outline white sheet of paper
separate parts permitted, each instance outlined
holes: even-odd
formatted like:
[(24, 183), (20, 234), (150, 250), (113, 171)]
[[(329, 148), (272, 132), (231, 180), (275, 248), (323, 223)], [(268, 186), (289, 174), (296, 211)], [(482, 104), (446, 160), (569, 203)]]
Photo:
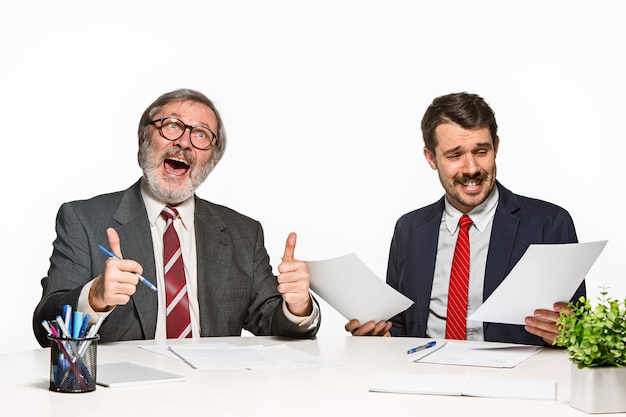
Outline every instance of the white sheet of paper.
[(306, 261), (310, 277), (310, 288), (348, 320), (356, 319), (363, 324), (371, 320), (377, 322), (381, 320), (387, 320), (410, 307), (414, 302), (394, 289), (373, 273), (360, 259), (356, 254), (352, 253), (332, 259), (315, 261)]
[(291, 348), (286, 345), (263, 346), (259, 345), (251, 346), (235, 346), (227, 344), (192, 344), (188, 345), (170, 345), (169, 349), (185, 362), (195, 369), (283, 369), (317, 367), (329, 365), (317, 357)]
[(545, 309), (552, 310), (554, 302), (569, 301), (606, 245), (607, 240), (594, 242), (563, 244), (532, 244), (527, 250), (505, 279), (490, 296), (468, 319), (475, 321), (514, 324), (523, 325), (525, 317), (533, 315), (535, 309)]
[[(141, 345), (140, 348), (165, 356), (166, 356), (173, 359), (180, 360), (180, 357), (170, 350), (169, 349), (169, 345)], [(228, 345), (224, 343), (223, 345)]]
[(542, 347), (526, 345), (493, 343), (475, 344), (471, 343), (447, 341), (442, 343), (438, 349), (434, 348), (434, 351), (423, 350), (414, 354), (407, 355), (407, 360), (415, 362), (448, 365), (455, 365), (500, 368), (512, 368), (544, 349)]

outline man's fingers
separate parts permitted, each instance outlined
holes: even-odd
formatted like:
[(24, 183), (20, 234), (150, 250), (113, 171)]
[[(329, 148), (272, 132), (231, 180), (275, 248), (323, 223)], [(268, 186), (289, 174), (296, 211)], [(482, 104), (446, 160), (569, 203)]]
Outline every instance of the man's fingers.
[(569, 308), (568, 303), (564, 302), (556, 302), (553, 307), (555, 312), (567, 311)]
[(106, 232), (107, 232), (107, 237), (109, 242), (109, 246), (111, 250), (111, 252), (118, 256), (121, 260), (123, 257), (121, 252), (120, 241), (119, 236), (115, 229), (111, 228), (108, 228)]
[(350, 320), (344, 327), (346, 331), (351, 333), (359, 327), (359, 323), (358, 320), (352, 319), (354, 320)]
[(291, 262), (295, 260), (294, 255), (296, 243), (297, 235), (293, 232), (289, 234), (289, 235), (286, 242), (284, 254), (282, 258), (283, 263), (284, 262)]

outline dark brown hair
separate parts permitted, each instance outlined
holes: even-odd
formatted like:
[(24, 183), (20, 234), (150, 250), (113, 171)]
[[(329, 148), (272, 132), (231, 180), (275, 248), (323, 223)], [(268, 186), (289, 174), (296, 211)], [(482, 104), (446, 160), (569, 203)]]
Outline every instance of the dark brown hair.
[(494, 144), (497, 137), (497, 125), (494, 112), (481, 96), (474, 94), (462, 92), (436, 97), (427, 109), (421, 121), (421, 128), (425, 147), (434, 155), (437, 144), (435, 133), (436, 126), (446, 123), (454, 123), (465, 129), (472, 129), (488, 127), (491, 135), (492, 141)]

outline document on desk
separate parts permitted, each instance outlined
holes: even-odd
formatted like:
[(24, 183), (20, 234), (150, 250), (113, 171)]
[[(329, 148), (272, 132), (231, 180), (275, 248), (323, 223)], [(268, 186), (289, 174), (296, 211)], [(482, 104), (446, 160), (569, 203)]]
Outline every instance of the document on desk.
[(237, 346), (224, 343), (210, 344), (170, 345), (168, 349), (193, 368), (198, 369), (280, 369), (316, 367), (331, 365), (324, 362), (317, 357), (291, 348), (283, 344), (279, 345), (265, 346), (258, 345), (252, 346)]
[(172, 382), (180, 382), (185, 381), (185, 375), (174, 373), (144, 364), (130, 361), (125, 362), (120, 362), (100, 364), (97, 365), (97, 384), (99, 385), (113, 388), (130, 386)]
[(370, 384), (369, 391), (378, 392), (416, 394), (444, 395), (453, 396), (466, 396), (515, 399), (533, 399), (556, 400), (556, 382), (548, 380), (514, 379), (510, 378), (489, 377), (473, 375), (418, 374), (385, 373), (380, 375)]
[(351, 253), (333, 259), (314, 261), (306, 261), (310, 277), (310, 288), (348, 320), (356, 319), (360, 322), (387, 320), (410, 307), (414, 302), (388, 285), (364, 264), (356, 254)]
[(533, 315), (535, 309), (545, 309), (552, 310), (554, 302), (563, 301), (569, 301), (606, 245), (607, 240), (594, 242), (563, 244), (532, 244), (527, 250), (505, 279), (474, 313), (469, 316), (468, 320), (487, 322), (523, 325), (525, 317)]
[(485, 367), (504, 368), (512, 368), (539, 352), (544, 348), (537, 346), (510, 344), (494, 343), (490, 342), (480, 343), (458, 342), (447, 341), (439, 349), (435, 349), (432, 353), (427, 350), (423, 350), (414, 354), (407, 355), (407, 361), (423, 363)]

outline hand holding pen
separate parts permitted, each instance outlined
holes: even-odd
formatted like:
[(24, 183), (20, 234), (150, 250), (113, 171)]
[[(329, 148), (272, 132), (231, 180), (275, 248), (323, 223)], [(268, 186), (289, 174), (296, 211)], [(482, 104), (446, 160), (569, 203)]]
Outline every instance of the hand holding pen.
[[(151, 282), (138, 273), (135, 273), (139, 280), (149, 288), (156, 292), (158, 292), (158, 288), (154, 286)], [(101, 245), (99, 245), (99, 249), (105, 254), (111, 258), (120, 259), (122, 259), (110, 251), (109, 251)]]
[(141, 266), (136, 261), (125, 259), (121, 259), (120, 241), (117, 233), (112, 227), (107, 230), (107, 236), (109, 241), (110, 251), (102, 246), (98, 249), (106, 254), (109, 258), (106, 263), (103, 273), (96, 277), (92, 283), (89, 292), (89, 302), (92, 308), (98, 312), (110, 311), (116, 305), (122, 305), (128, 303), (131, 297), (137, 290), (137, 285), (139, 280), (156, 292), (158, 290), (144, 278), (140, 276), (143, 270)]

